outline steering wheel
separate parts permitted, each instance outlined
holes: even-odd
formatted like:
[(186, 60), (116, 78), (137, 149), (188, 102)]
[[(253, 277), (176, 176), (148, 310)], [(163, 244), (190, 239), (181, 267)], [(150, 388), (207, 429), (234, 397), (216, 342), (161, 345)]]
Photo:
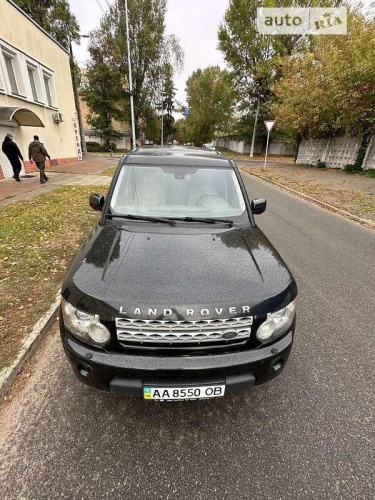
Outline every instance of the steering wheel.
[(221, 196), (213, 194), (212, 195), (208, 194), (203, 194), (205, 195), (200, 196), (198, 200), (197, 200), (195, 204), (196, 206), (200, 206), (202, 205), (202, 201), (206, 198), (218, 198), (222, 201), (226, 201)]

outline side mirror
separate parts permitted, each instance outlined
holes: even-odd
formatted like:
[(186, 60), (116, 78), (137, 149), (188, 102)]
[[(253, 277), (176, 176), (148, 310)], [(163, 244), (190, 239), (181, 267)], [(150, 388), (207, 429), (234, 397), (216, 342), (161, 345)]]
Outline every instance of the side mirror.
[(266, 210), (267, 200), (265, 199), (256, 199), (251, 201), (251, 209), (253, 214), (261, 214)]
[(105, 197), (100, 194), (92, 193), (91, 193), (89, 197), (89, 203), (91, 208), (98, 211), (102, 211), (104, 205), (105, 199)]

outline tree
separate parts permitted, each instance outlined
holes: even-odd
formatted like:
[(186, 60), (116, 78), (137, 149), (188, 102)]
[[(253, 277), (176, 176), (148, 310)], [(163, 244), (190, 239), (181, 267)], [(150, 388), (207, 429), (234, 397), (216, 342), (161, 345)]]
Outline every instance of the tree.
[[(165, 79), (163, 88), (162, 93), (162, 107), (161, 105), (163, 116), (163, 143), (165, 137), (168, 144), (169, 143), (172, 135), (176, 130), (174, 126), (175, 120), (172, 113), (175, 109), (175, 89), (173, 86), (173, 69), (170, 64), (167, 64), (165, 70)], [(166, 113), (163, 113), (165, 109)]]
[(186, 139), (184, 130), (185, 124), (186, 123), (185, 119), (181, 118), (176, 121), (174, 125), (175, 129), (174, 136), (174, 138), (179, 144), (187, 142), (189, 142), (184, 139)]
[(231, 121), (235, 98), (230, 77), (228, 71), (222, 70), (217, 66), (201, 69), (194, 71), (187, 81), (186, 87), (187, 99), (190, 109), (190, 113), (186, 119), (186, 128), (187, 142), (193, 142), (198, 145), (212, 141), (215, 136), (215, 132), (219, 131), (225, 133)]
[(91, 33), (91, 43), (89, 49), (91, 60), (87, 68), (86, 76), (89, 83), (85, 89), (84, 98), (90, 110), (88, 117), (88, 122), (101, 138), (107, 147), (118, 136), (113, 127), (113, 120), (121, 120), (124, 113), (124, 109), (129, 106), (125, 96), (125, 92), (112, 83), (120, 81), (120, 76), (118, 73), (118, 69), (108, 64), (110, 56), (110, 47), (106, 44), (107, 40), (100, 29)]
[(242, 105), (242, 111), (245, 115), (250, 114), (246, 122), (254, 124), (252, 142), (253, 150), (259, 113), (269, 114), (269, 104), (273, 97), (272, 88), (281, 75), (281, 59), (290, 55), (294, 51), (300, 51), (310, 44), (312, 38), (298, 35), (271, 36), (260, 34), (257, 29), (256, 21), (257, 17), (257, 8), (264, 7), (294, 7), (312, 6), (319, 3), (319, 6), (341, 3), (335, 0), (330, 1), (306, 0), (295, 1), (290, 0), (231, 0), (218, 33), (219, 46), (230, 69), (235, 88), (240, 97)]
[(160, 118), (153, 107), (149, 106), (145, 111), (144, 117), (145, 121), (145, 127), (144, 131), (146, 139), (156, 144), (160, 141)]
[(80, 39), (79, 34), (79, 25), (77, 20), (70, 10), (69, 4), (67, 0), (14, 0), (16, 4), (49, 34), (59, 42), (65, 49), (69, 51), (71, 39), (79, 43)]
[(224, 57), (232, 72), (233, 82), (237, 92), (241, 97), (243, 104), (247, 102), (247, 110), (255, 109), (253, 124), (254, 122), (251, 156), (253, 151), (259, 111), (262, 103), (266, 103), (269, 98), (271, 85), (275, 75), (275, 57), (276, 53), (271, 42), (271, 37), (262, 35), (258, 33), (256, 25), (257, 8), (263, 6), (261, 0), (231, 0), (218, 33), (219, 43), (219, 49), (224, 53)]
[[(128, 0), (129, 22), (130, 55), (132, 68), (134, 109), (136, 130), (136, 137), (147, 129), (147, 119), (150, 115), (150, 106), (154, 106), (164, 82), (166, 75), (166, 68), (170, 67), (177, 69), (182, 66), (183, 53), (176, 38), (172, 35), (166, 36), (165, 28), (166, 0)], [(125, 20), (124, 1), (116, 0), (107, 14), (103, 16), (100, 27), (95, 37), (90, 39), (90, 50), (101, 50), (102, 45), (106, 46), (107, 56), (103, 62), (112, 70), (110, 85), (116, 90), (117, 94), (110, 97), (112, 109), (119, 109), (118, 102), (123, 102), (125, 98), (129, 99), (128, 70), (128, 59)], [(130, 121), (129, 106), (123, 106), (121, 121)], [(92, 113), (96, 114), (98, 110), (90, 106)]]
[(284, 132), (285, 136), (291, 139), (296, 136), (303, 138), (329, 136), (340, 134), (363, 134), (368, 135), (375, 132), (375, 67), (373, 63), (375, 59), (375, 21), (367, 18), (358, 10), (348, 10), (348, 36), (317, 36), (312, 50), (294, 56), (284, 61), (283, 76), (275, 86), (274, 91), (278, 99), (272, 106), (273, 113)]

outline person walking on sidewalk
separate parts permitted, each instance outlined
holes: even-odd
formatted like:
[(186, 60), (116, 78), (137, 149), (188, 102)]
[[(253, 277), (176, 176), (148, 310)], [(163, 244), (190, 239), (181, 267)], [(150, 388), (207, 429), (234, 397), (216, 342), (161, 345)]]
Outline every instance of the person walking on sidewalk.
[(34, 137), (34, 141), (29, 144), (28, 154), (29, 156), (29, 160), (35, 162), (40, 172), (40, 183), (44, 184), (49, 178), (45, 175), (45, 164), (46, 158), (50, 159), (50, 156), (44, 146), (39, 140), (39, 138), (36, 134)]
[(2, 151), (7, 157), (12, 167), (14, 173), (13, 177), (17, 182), (21, 182), (20, 181), (19, 175), (22, 169), (21, 160), (23, 161), (23, 157), (17, 145), (13, 140), (13, 136), (11, 133), (7, 133), (4, 140), (2, 144)]

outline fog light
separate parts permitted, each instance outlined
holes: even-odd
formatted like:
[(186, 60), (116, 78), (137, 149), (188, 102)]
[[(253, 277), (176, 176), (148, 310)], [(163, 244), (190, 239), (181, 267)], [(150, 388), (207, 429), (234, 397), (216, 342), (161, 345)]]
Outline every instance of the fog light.
[(276, 372), (280, 370), (282, 368), (283, 364), (283, 360), (282, 358), (278, 358), (272, 362), (270, 369), (271, 372)]
[(90, 377), (92, 373), (92, 369), (89, 365), (83, 364), (79, 364), (77, 367), (80, 374), (82, 376), (86, 378), (88, 378)]

